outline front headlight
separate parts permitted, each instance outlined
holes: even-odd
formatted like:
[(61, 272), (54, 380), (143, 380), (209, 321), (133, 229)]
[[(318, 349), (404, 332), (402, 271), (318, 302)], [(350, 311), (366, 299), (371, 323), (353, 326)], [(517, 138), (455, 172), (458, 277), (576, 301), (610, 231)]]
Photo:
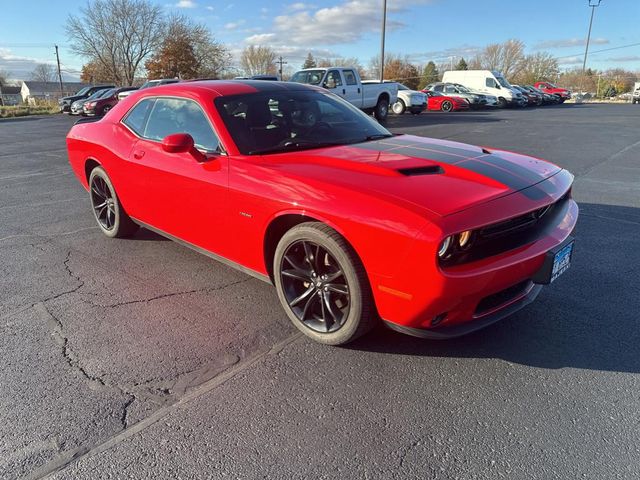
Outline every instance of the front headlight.
[(438, 251), (438, 255), (441, 259), (446, 257), (452, 242), (452, 237), (448, 235), (442, 242)]
[(471, 236), (472, 232), (470, 231), (464, 231), (457, 235), (457, 242), (459, 247), (463, 249), (468, 247), (470, 244)]

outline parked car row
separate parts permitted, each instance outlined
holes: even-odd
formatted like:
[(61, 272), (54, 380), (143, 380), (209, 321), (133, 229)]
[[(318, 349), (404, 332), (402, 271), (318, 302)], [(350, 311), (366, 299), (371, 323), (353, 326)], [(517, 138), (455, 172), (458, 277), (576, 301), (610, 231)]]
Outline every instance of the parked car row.
[(125, 87), (116, 87), (113, 85), (96, 85), (85, 87), (74, 95), (62, 98), (58, 102), (60, 108), (60, 112), (66, 112), (72, 115), (95, 116), (103, 116), (121, 100), (135, 90), (143, 89), (159, 85), (178, 82), (178, 79), (158, 79), (148, 81), (139, 88), (131, 86)]

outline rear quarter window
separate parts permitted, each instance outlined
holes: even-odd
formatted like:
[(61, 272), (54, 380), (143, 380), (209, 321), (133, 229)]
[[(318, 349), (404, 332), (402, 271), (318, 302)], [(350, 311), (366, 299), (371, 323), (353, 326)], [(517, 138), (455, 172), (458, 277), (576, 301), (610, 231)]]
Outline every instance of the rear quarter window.
[(152, 107), (156, 99), (145, 99), (137, 104), (123, 119), (123, 123), (129, 127), (133, 131), (140, 136), (142, 136), (144, 131), (147, 120)]

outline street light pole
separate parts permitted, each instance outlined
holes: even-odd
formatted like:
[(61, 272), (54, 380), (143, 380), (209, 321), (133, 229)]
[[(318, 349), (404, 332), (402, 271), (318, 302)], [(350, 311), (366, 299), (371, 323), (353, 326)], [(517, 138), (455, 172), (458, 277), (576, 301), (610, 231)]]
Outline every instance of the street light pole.
[(586, 44), (584, 57), (582, 71), (582, 84), (584, 81), (585, 71), (589, 45), (593, 21), (594, 16), (595, 8), (599, 6), (602, 0), (588, 0), (589, 6), (592, 10), (590, 18), (588, 33)]
[(385, 38), (386, 22), (387, 4), (387, 0), (383, 0), (383, 13), (382, 17), (381, 40), (381, 57), (380, 64), (380, 82), (383, 83), (384, 81), (384, 68), (385, 46)]

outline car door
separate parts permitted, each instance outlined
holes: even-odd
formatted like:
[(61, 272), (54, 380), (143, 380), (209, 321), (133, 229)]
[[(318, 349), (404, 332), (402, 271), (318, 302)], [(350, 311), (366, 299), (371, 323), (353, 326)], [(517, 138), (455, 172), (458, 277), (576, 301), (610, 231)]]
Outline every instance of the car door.
[[(123, 122), (138, 138), (128, 160), (129, 180), (130, 196), (136, 197), (136, 210), (132, 213), (138, 221), (191, 244), (223, 255), (225, 229), (227, 224), (228, 190), (228, 157), (220, 152), (220, 142), (206, 113), (195, 100), (173, 97), (145, 98), (124, 117)], [(168, 134), (187, 133), (193, 137), (196, 148), (205, 154), (207, 161), (200, 161), (191, 153), (167, 153), (162, 146), (162, 141)]]
[(358, 81), (356, 73), (350, 69), (343, 70), (344, 83), (342, 87), (342, 94), (343, 98), (348, 101), (352, 104), (359, 107), (362, 105), (362, 91)]

